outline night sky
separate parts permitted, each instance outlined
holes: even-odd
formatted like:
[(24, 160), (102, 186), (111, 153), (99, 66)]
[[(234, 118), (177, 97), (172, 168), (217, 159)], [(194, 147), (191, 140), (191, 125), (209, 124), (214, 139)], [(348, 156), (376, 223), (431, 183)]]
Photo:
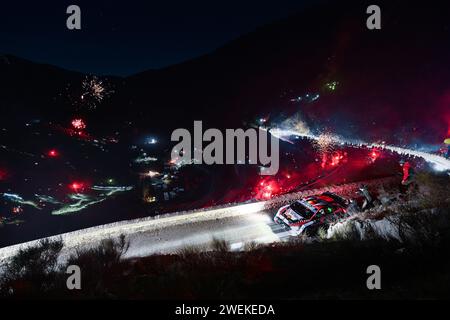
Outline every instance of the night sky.
[[(0, 53), (16, 55), (34, 61), (56, 65), (67, 69), (97, 74), (120, 75), (127, 75), (146, 70), (159, 68), (178, 63), (208, 53), (243, 34), (250, 32), (261, 26), (298, 12), (310, 1), (302, 0), (284, 0), (267, 2), (257, 1), (146, 1), (142, 0), (112, 1), (67, 1), (36, 1), (26, 3), (15, 1), (1, 4), (0, 13)], [(66, 7), (72, 4), (80, 5), (82, 13), (82, 31), (69, 31), (66, 27)]]

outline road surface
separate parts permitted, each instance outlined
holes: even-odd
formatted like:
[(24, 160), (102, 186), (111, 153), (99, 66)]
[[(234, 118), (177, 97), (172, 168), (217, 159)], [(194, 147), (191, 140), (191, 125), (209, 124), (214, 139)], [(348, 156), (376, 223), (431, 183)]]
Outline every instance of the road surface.
[[(209, 248), (211, 241), (215, 238), (227, 241), (232, 250), (239, 250), (249, 242), (262, 243), (270, 243), (287, 240), (292, 236), (272, 221), (273, 215), (277, 208), (284, 204), (309, 195), (330, 191), (346, 195), (350, 195), (356, 191), (361, 182), (288, 194), (266, 201), (230, 205), (202, 210), (174, 213), (161, 216), (114, 223), (80, 230), (52, 237), (48, 239), (62, 239), (65, 245), (60, 258), (64, 260), (77, 249), (98, 245), (104, 239), (117, 239), (123, 234), (129, 242), (129, 249), (126, 254), (126, 258), (145, 256), (156, 254), (166, 254), (175, 253), (181, 249), (190, 246), (200, 247), (205, 250)], [(0, 263), (5, 262), (22, 248), (36, 245), (39, 240), (28, 242), (0, 249)], [(373, 186), (395, 183), (395, 178), (386, 178), (363, 183)]]

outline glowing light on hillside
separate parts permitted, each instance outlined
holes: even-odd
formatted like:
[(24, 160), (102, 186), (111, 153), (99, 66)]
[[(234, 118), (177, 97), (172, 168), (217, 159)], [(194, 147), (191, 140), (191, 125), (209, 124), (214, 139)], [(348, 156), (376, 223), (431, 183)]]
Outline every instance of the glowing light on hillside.
[(0, 169), (0, 181), (3, 180), (5, 180), (7, 176), (7, 171), (1, 168)]
[(152, 178), (156, 176), (160, 175), (160, 173), (155, 171), (149, 171), (143, 174), (142, 175), (146, 177), (150, 177)]
[(72, 182), (69, 186), (69, 188), (73, 191), (77, 193), (84, 191), (85, 187), (85, 183), (76, 181), (74, 182)]
[(335, 167), (341, 164), (347, 160), (347, 154), (344, 152), (337, 151), (330, 154), (325, 154), (327, 153), (322, 154), (322, 161), (321, 166), (322, 168)]
[(331, 91), (335, 91), (337, 88), (339, 84), (339, 82), (335, 81), (331, 81), (333, 82), (329, 82), (325, 84), (326, 88)]
[(274, 180), (264, 180), (260, 182), (259, 183), (256, 189), (256, 198), (259, 199), (264, 199), (266, 200), (271, 198), (275, 195), (279, 193), (281, 188), (279, 187), (277, 182)]
[(59, 156), (59, 152), (55, 149), (52, 149), (48, 151), (47, 155), (52, 158), (55, 158)]
[(23, 212), (23, 208), (19, 206), (14, 207), (12, 209), (12, 213), (16, 215), (21, 213)]
[(374, 149), (370, 152), (369, 156), (371, 161), (371, 162), (375, 162), (380, 156), (380, 152), (378, 150)]

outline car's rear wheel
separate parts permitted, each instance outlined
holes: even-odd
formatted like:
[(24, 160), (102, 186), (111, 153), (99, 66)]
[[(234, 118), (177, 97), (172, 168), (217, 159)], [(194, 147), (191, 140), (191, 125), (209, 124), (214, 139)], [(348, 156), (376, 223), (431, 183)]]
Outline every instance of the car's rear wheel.
[(316, 237), (321, 226), (323, 226), (323, 224), (315, 224), (306, 228), (304, 232), (308, 237)]

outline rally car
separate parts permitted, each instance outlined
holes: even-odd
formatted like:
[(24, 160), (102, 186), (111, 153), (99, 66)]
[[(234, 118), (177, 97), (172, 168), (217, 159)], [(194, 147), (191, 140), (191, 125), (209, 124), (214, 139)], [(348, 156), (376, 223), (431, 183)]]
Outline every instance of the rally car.
[(304, 233), (311, 235), (321, 226), (327, 225), (328, 223), (336, 221), (347, 214), (347, 209), (349, 205), (349, 201), (331, 192), (326, 192), (320, 195), (310, 196), (296, 201), (289, 205), (284, 206), (280, 208), (274, 218), (275, 223), (282, 225), (285, 229), (289, 230), (292, 234), (297, 235)]

